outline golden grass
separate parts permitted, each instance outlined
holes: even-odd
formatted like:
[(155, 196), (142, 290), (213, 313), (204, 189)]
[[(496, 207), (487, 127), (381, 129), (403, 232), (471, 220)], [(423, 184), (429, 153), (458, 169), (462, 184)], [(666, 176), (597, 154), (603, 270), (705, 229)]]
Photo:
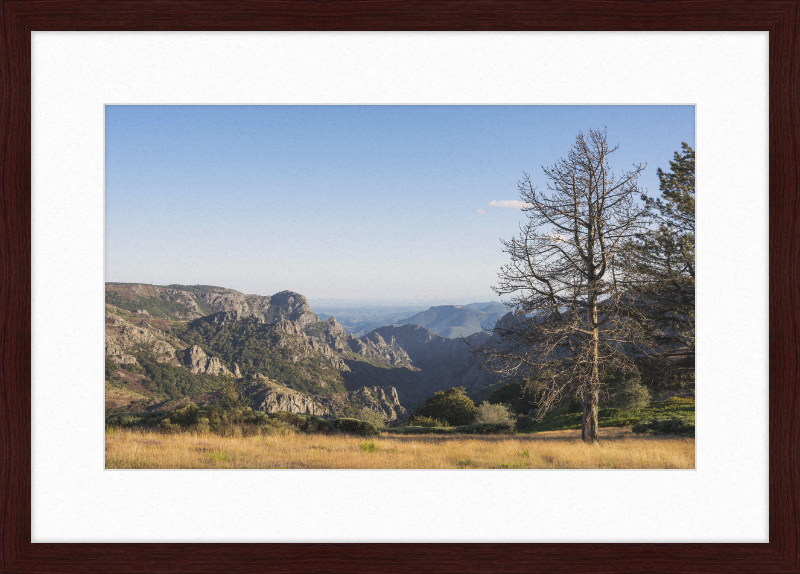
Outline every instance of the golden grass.
[(599, 446), (588, 446), (580, 440), (579, 431), (558, 431), (524, 435), (488, 436), (464, 435), (394, 435), (385, 433), (378, 437), (368, 438), (346, 435), (287, 434), (223, 437), (212, 434), (181, 433), (165, 434), (149, 431), (113, 430), (106, 433), (106, 468), (189, 469), (272, 469), (281, 468), (304, 469), (436, 469), (539, 468), (694, 469), (695, 439), (633, 435), (628, 427), (601, 429)]

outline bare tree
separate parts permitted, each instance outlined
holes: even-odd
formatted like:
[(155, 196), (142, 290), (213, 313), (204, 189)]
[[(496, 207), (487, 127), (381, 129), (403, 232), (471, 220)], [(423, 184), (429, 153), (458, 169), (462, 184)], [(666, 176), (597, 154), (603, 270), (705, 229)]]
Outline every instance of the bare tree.
[(580, 133), (566, 158), (543, 170), (548, 181), (546, 194), (538, 191), (527, 172), (518, 185), (527, 219), (518, 236), (502, 244), (512, 260), (500, 270), (498, 286), (493, 288), (517, 312), (512, 320), (500, 320), (493, 330), (497, 344), (480, 346), (484, 366), (493, 371), (508, 376), (521, 374), (539, 404), (539, 418), (567, 398), (577, 395), (583, 404), (582, 437), (587, 444), (598, 441), (598, 405), (604, 377), (608, 372), (623, 373), (636, 371), (632, 356), (647, 351), (642, 316), (627, 320), (638, 313), (635, 292), (637, 280), (635, 267), (624, 264), (625, 246), (646, 227), (649, 207), (634, 200), (641, 195), (636, 179), (644, 168), (640, 164), (617, 176), (612, 173), (608, 160), (618, 147), (608, 148), (605, 131), (590, 130), (588, 137)]

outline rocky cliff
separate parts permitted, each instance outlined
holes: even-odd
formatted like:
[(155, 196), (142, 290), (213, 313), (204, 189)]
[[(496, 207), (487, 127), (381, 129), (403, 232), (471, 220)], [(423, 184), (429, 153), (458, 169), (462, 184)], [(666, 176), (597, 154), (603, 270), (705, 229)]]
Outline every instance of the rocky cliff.
[(252, 317), (271, 323), (284, 319), (295, 323), (301, 327), (320, 321), (311, 309), (307, 299), (303, 295), (290, 291), (284, 291), (271, 296), (247, 295), (237, 291), (220, 287), (173, 285), (166, 286), (108, 283), (106, 287), (106, 302), (118, 308), (152, 317), (173, 320), (190, 320), (224, 312), (231, 313), (239, 318)]
[(276, 382), (260, 376), (254, 381), (246, 385), (244, 389), (244, 395), (250, 402), (255, 410), (267, 412), (287, 411), (295, 413), (315, 415), (325, 417), (331, 416), (331, 411), (328, 407), (324, 406), (306, 394), (290, 389)]
[[(207, 374), (215, 376), (223, 375), (233, 377), (234, 373), (224, 366), (218, 357), (208, 357), (202, 349), (198, 345), (194, 345), (184, 351), (184, 362), (191, 372), (195, 374)], [(236, 368), (238, 372), (238, 365)]]

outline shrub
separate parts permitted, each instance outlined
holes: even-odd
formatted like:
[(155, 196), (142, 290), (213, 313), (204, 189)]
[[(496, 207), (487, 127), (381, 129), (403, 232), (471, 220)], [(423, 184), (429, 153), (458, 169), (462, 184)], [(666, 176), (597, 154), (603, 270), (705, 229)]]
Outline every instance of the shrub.
[(623, 379), (617, 387), (616, 402), (618, 407), (625, 410), (637, 411), (647, 407), (650, 403), (652, 397), (648, 388), (641, 383), (639, 379)]
[(112, 426), (130, 427), (139, 423), (145, 418), (141, 415), (131, 414), (121, 414), (112, 416), (107, 419), (107, 425)]
[(293, 427), (304, 432), (311, 433), (329, 433), (335, 431), (335, 426), (333, 422), (313, 415), (298, 414), (285, 411), (281, 411), (270, 414), (270, 419)]
[(438, 427), (446, 427), (448, 426), (446, 421), (442, 421), (430, 417), (422, 416), (413, 416), (409, 421), (408, 426), (431, 427), (429, 428)]
[(583, 413), (583, 406), (580, 399), (577, 395), (572, 397), (568, 406), (567, 412), (572, 413)]
[(510, 405), (502, 404), (491, 404), (487, 401), (483, 401), (478, 407), (474, 421), (476, 423), (491, 423), (489, 424), (499, 423), (506, 424), (513, 429), (516, 423), (516, 417)]
[(374, 441), (367, 441), (369, 442), (360, 443), (359, 446), (362, 451), (366, 453), (371, 453), (376, 452), (380, 450), (379, 446), (374, 443)]
[(219, 402), (222, 407), (228, 409), (241, 409), (250, 407), (250, 399), (244, 395), (244, 386), (245, 384), (243, 380), (238, 381), (227, 375), (223, 380), (223, 384), (219, 389)]
[(331, 421), (336, 429), (341, 432), (361, 435), (363, 436), (376, 435), (380, 434), (377, 428), (373, 425), (367, 422), (355, 419), (347, 418), (341, 418)]
[(695, 438), (695, 425), (693, 421), (685, 417), (673, 417), (671, 418), (656, 418), (641, 422), (632, 427), (632, 431), (639, 434), (660, 435), (670, 434)]
[(354, 418), (367, 422), (378, 428), (384, 427), (388, 425), (388, 417), (382, 409), (375, 407), (368, 407), (364, 406), (358, 411)]
[(426, 400), (425, 404), (415, 412), (415, 416), (422, 416), (445, 421), (452, 425), (467, 425), (473, 422), (477, 410), (475, 404), (467, 395), (464, 387), (455, 387), (450, 389), (437, 392)]
[(197, 424), (199, 408), (192, 402), (181, 408), (169, 412), (169, 420), (174, 423), (178, 424), (182, 426), (187, 426)]

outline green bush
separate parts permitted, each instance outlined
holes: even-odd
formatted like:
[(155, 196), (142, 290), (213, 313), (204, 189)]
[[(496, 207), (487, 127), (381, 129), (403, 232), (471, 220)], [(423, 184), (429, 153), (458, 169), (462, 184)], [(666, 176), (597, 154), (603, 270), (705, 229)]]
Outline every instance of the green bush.
[(474, 421), (475, 423), (496, 424), (504, 424), (513, 429), (517, 419), (510, 405), (502, 404), (491, 404), (487, 401), (483, 401), (478, 407)]
[(340, 418), (338, 419), (333, 419), (332, 423), (338, 431), (352, 434), (356, 434), (364, 436), (375, 435), (381, 434), (375, 426), (367, 422), (355, 419), (347, 418)]
[(389, 422), (388, 417), (384, 411), (377, 407), (371, 407), (365, 406), (358, 410), (354, 418), (370, 423), (377, 428), (381, 428), (387, 426), (388, 422)]
[(408, 426), (431, 427), (448, 427), (447, 423), (443, 421), (429, 417), (423, 416), (413, 416), (409, 421)]
[(194, 403), (190, 403), (183, 407), (169, 412), (169, 420), (182, 426), (196, 425), (198, 421), (198, 416), (199, 408)]
[(313, 415), (300, 414), (284, 411), (279, 411), (269, 415), (271, 420), (286, 424), (306, 433), (319, 433), (326, 434), (337, 430), (333, 422)]
[(651, 393), (647, 387), (643, 385), (639, 379), (630, 378), (622, 380), (617, 387), (616, 401), (618, 408), (629, 411), (638, 411), (647, 407), (650, 403), (652, 399)]
[(135, 425), (141, 421), (145, 418), (141, 415), (135, 414), (121, 414), (119, 415), (115, 415), (109, 418), (106, 424), (112, 426), (129, 427)]
[(685, 417), (673, 417), (671, 418), (656, 418), (638, 423), (632, 427), (632, 431), (639, 434), (660, 435), (677, 435), (695, 438), (695, 425), (693, 421)]
[(445, 421), (452, 425), (470, 425), (474, 420), (477, 409), (473, 401), (466, 394), (465, 387), (455, 387), (450, 389), (437, 392), (426, 400), (425, 404), (415, 412), (415, 416), (422, 416)]

